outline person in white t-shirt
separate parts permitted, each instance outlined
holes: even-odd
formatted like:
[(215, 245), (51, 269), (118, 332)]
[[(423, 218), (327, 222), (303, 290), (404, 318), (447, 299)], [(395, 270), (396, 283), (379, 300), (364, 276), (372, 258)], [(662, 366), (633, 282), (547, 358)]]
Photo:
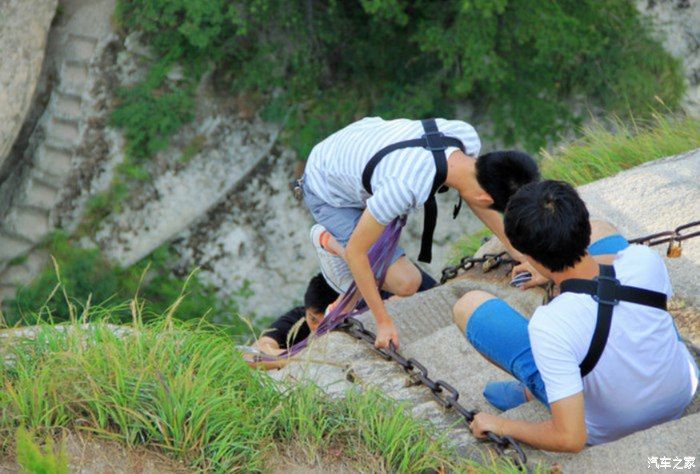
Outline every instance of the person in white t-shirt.
[[(472, 291), (463, 296), (454, 307), (454, 320), (474, 347), (492, 362), (515, 377), (518, 381), (490, 382), (483, 391), (487, 400), (501, 410), (508, 410), (535, 398), (550, 407), (552, 418), (536, 424), (484, 413), (478, 413), (470, 426), (476, 437), (483, 437), (485, 432), (509, 436), (544, 450), (578, 452), (587, 444), (605, 443), (681, 416), (697, 390), (699, 368), (675, 329), (671, 315), (663, 309), (622, 301), (614, 306), (609, 334), (597, 364), (583, 377), (580, 365), (588, 353), (596, 324), (598, 305), (590, 295), (566, 292), (537, 309), (529, 322), (506, 303), (484, 291)], [(540, 274), (559, 284), (570, 279), (592, 280), (600, 274), (599, 263), (612, 265), (620, 284), (661, 293), (670, 299), (672, 290), (665, 264), (657, 253), (645, 246), (631, 245), (610, 227), (590, 246), (591, 226), (587, 209), (573, 187), (563, 182), (545, 181), (524, 186), (511, 198), (504, 216), (505, 232), (511, 243)]]

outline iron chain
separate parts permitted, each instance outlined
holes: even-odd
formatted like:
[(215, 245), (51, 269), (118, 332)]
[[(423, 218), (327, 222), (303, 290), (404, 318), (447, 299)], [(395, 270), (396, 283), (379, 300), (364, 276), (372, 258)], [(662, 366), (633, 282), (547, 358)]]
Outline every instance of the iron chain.
[[(468, 426), (474, 419), (478, 412), (466, 408), (458, 402), (460, 394), (456, 388), (442, 380), (434, 380), (429, 377), (428, 369), (414, 358), (405, 358), (397, 351), (391, 342), (388, 349), (378, 349), (374, 346), (376, 335), (364, 327), (363, 323), (355, 318), (349, 317), (338, 327), (353, 337), (365, 341), (386, 360), (392, 360), (401, 366), (415, 384), (422, 384), (428, 388), (438, 403), (446, 409), (452, 409), (464, 418)], [(485, 432), (487, 439), (494, 443), (496, 451), (501, 455), (506, 455), (509, 448), (514, 451), (513, 461), (521, 470), (526, 468), (527, 458), (519, 443), (509, 436), (500, 436), (490, 432)]]
[[(680, 243), (691, 238), (700, 236), (700, 221), (694, 221), (677, 227), (673, 230), (665, 231), (629, 240), (629, 244), (641, 244), (649, 246), (654, 246), (668, 243), (669, 247), (667, 252), (667, 256), (672, 258), (679, 257), (681, 252)], [(480, 257), (467, 256), (463, 257), (457, 265), (447, 266), (443, 268), (440, 283), (443, 284), (459, 276), (460, 271), (467, 271), (473, 268), (477, 264), (482, 264), (482, 271), (487, 272), (503, 264), (515, 264), (517, 262), (509, 257), (506, 251), (496, 254), (486, 254)], [(689, 230), (696, 228), (696, 230)]]
[(482, 264), (482, 268), (485, 273), (503, 264), (513, 264), (517, 262), (509, 257), (506, 251), (496, 254), (484, 254), (483, 256), (479, 257), (466, 256), (461, 259), (458, 265), (448, 266), (443, 269), (440, 283), (443, 284), (448, 281), (457, 277), (460, 273), (460, 271), (467, 271), (474, 267), (477, 264)]
[[(679, 243), (683, 241), (695, 237), (700, 236), (700, 225), (700, 221), (694, 221), (678, 227), (670, 231), (661, 232), (638, 238), (628, 241), (634, 244), (642, 244), (650, 246), (659, 245), (665, 243), (669, 243), (669, 257), (674, 243)], [(699, 228), (694, 231), (687, 230), (695, 227)], [(680, 257), (680, 252), (676, 255)]]

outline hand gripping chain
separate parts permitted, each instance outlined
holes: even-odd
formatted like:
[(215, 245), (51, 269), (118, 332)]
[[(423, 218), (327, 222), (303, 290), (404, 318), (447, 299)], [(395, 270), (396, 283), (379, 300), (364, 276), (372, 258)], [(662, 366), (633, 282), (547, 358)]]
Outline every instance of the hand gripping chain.
[[(469, 426), (478, 412), (467, 409), (458, 402), (460, 394), (458, 390), (443, 380), (434, 380), (429, 377), (427, 368), (413, 358), (405, 358), (397, 351), (391, 342), (389, 349), (378, 349), (374, 346), (376, 335), (365, 328), (361, 321), (349, 316), (339, 328), (355, 338), (367, 342), (373, 350), (386, 360), (392, 360), (402, 367), (409, 376), (413, 384), (426, 386), (431, 392), (436, 401), (446, 409), (452, 409), (461, 415)], [(509, 453), (505, 452), (510, 449), (514, 452), (511, 458), (517, 467), (521, 470), (526, 470), (527, 458), (519, 443), (509, 436), (499, 436), (491, 432), (486, 432), (487, 439), (493, 442), (498, 454), (504, 456)]]

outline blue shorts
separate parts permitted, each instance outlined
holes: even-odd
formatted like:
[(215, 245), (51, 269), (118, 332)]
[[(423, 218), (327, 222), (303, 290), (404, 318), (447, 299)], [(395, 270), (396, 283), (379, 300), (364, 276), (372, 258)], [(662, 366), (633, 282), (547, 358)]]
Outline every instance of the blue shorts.
[[(537, 399), (548, 406), (545, 386), (537, 368), (532, 353), (527, 329), (528, 320), (504, 301), (497, 298), (493, 298), (484, 302), (474, 311), (467, 324), (465, 335), (469, 342), (485, 357), (524, 384)], [(629, 243), (619, 234), (614, 234), (599, 240), (589, 246), (589, 253), (593, 255), (614, 254), (628, 247)]]
[[(349, 207), (340, 208), (332, 206), (310, 191), (306, 182), (303, 187), (304, 195), (304, 200), (315, 221), (326, 229), (342, 246), (346, 246), (364, 210), (365, 209)], [(406, 254), (402, 247), (397, 246), (391, 261), (392, 264), (402, 256)]]

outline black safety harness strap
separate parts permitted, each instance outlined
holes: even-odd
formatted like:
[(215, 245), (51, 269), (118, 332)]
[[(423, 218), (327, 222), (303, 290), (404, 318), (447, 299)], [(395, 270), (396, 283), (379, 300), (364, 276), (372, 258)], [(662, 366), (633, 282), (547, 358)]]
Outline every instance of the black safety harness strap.
[[(448, 147), (456, 147), (464, 152), (464, 146), (458, 138), (446, 136), (439, 131), (435, 119), (426, 119), (421, 121), (425, 133), (421, 138), (406, 140), (389, 145), (381, 149), (369, 160), (363, 171), (362, 178), (363, 188), (372, 195), (371, 180), (375, 168), (384, 157), (394, 151), (406, 148), (421, 147), (431, 151), (435, 162), (436, 172), (430, 194), (424, 205), (424, 224), (420, 252), (418, 260), (422, 262), (430, 263), (432, 258), (431, 250), (434, 231), (436, 225), (438, 212), (435, 197), (436, 192), (444, 192), (448, 190), (443, 185), (447, 177), (447, 159), (445, 151)], [(461, 203), (461, 199), (452, 216), (456, 217)]]
[(578, 279), (572, 279), (563, 281), (560, 286), (562, 293), (570, 292), (590, 295), (598, 304), (598, 308), (596, 325), (588, 352), (579, 366), (582, 378), (592, 371), (601, 357), (606, 345), (610, 330), (614, 307), (623, 301), (666, 310), (667, 298), (665, 294), (646, 289), (622, 285), (616, 278), (614, 267), (609, 265), (600, 265), (600, 275), (592, 280)]

